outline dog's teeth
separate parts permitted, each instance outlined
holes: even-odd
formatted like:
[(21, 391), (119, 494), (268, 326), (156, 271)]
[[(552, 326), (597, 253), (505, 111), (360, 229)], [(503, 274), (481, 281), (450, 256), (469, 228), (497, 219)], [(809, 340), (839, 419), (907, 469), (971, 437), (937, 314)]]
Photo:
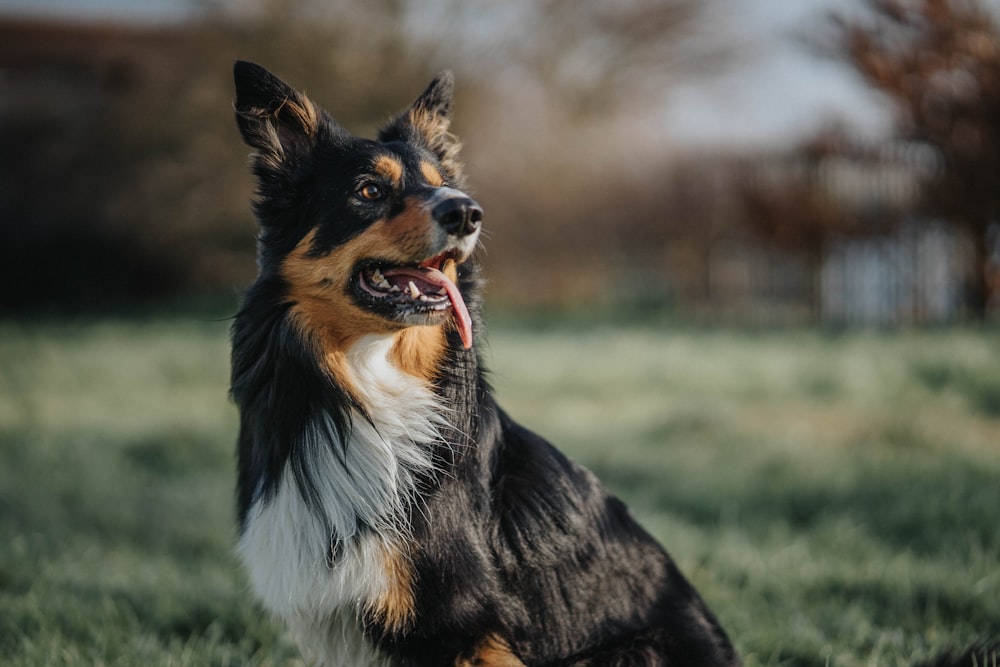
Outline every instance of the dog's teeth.
[(394, 284), (389, 287), (389, 292), (392, 293), (397, 293), (401, 292), (401, 289), (396, 285)]
[(445, 287), (441, 287), (436, 293), (437, 295), (442, 296), (446, 296), (447, 294), (447, 290)]
[(390, 290), (391, 286), (389, 282), (383, 277), (383, 278), (376, 283), (377, 287), (384, 290)]
[(413, 298), (417, 298), (421, 296), (421, 293), (419, 289), (412, 280), (408, 285), (408, 291), (409, 295)]

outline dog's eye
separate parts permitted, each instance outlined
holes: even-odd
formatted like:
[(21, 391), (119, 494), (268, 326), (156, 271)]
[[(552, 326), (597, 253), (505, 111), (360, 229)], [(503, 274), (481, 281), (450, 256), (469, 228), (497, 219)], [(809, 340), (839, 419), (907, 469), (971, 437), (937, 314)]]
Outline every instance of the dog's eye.
[(384, 196), (384, 191), (382, 187), (373, 182), (367, 182), (360, 185), (356, 192), (360, 198), (370, 201), (376, 201), (380, 199)]

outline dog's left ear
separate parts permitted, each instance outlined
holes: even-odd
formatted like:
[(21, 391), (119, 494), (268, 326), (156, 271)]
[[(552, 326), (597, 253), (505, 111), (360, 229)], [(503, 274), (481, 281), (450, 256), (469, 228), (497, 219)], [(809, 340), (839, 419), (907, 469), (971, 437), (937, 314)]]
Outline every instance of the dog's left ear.
[(454, 77), (450, 71), (444, 71), (437, 75), (422, 94), (405, 110), (394, 118), (379, 132), (379, 140), (385, 142), (397, 140), (414, 142), (422, 144), (435, 153), (443, 170), (453, 184), (458, 184), (462, 177), (461, 165), (458, 159), (460, 144), (455, 136), (449, 132), (454, 86)]

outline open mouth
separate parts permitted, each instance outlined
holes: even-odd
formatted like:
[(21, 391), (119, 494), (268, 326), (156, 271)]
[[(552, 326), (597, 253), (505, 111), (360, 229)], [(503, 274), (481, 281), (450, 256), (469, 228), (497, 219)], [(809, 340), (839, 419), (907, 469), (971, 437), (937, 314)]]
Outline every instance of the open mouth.
[(430, 324), (452, 313), (464, 346), (469, 349), (472, 344), (472, 331), (471, 318), (457, 285), (442, 271), (447, 264), (456, 261), (456, 252), (448, 251), (416, 265), (398, 265), (374, 260), (363, 262), (355, 273), (355, 291), (364, 302), (392, 319), (417, 324)]

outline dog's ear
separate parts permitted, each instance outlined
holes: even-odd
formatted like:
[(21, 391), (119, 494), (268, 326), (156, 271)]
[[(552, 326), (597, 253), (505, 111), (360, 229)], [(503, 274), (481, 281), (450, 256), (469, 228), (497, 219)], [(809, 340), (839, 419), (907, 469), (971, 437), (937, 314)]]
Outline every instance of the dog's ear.
[(259, 156), (273, 165), (278, 166), (308, 151), (315, 143), (323, 112), (306, 97), (295, 90), (260, 65), (244, 61), (237, 61), (234, 67), (234, 77), (236, 89), (235, 111), (238, 127), (246, 144), (260, 151)]
[(443, 71), (434, 78), (423, 93), (405, 110), (392, 119), (379, 133), (379, 140), (385, 142), (397, 140), (414, 142), (422, 144), (435, 153), (443, 169), (453, 183), (461, 179), (461, 165), (458, 160), (460, 145), (456, 137), (449, 132), (454, 86), (454, 77), (450, 71)]

